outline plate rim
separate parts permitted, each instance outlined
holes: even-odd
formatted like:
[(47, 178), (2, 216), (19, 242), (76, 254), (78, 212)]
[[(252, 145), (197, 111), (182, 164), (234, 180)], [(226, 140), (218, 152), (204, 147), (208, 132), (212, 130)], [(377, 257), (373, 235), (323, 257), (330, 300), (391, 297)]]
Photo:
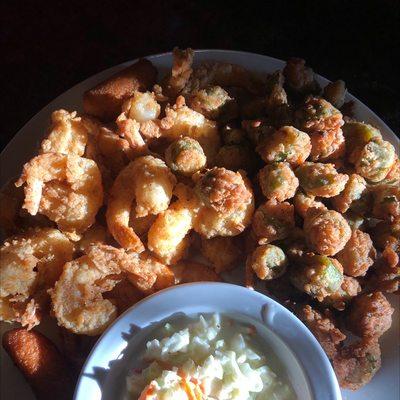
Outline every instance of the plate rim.
[[(171, 51), (165, 52), (142, 56), (136, 58), (131, 60), (128, 60), (95, 73), (80, 81), (57, 96), (38, 111), (18, 130), (0, 153), (0, 163), (2, 162), (3, 154), (7, 152), (8, 149), (12, 144), (17, 136), (21, 135), (26, 126), (28, 125), (51, 104), (68, 92), (81, 85), (90, 79), (93, 79), (101, 74), (105, 74), (110, 71), (125, 66), (130, 65), (143, 58), (150, 59), (172, 56), (172, 52)], [(226, 54), (249, 55), (253, 57), (267, 58), (276, 62), (285, 63), (285, 61), (268, 55), (246, 51), (237, 50), (219, 49), (207, 48), (209, 49), (193, 49), (195, 54), (204, 53), (202, 54), (213, 52), (215, 53)], [(378, 119), (380, 123), (387, 131), (393, 135), (395, 141), (397, 141), (400, 145), (400, 140), (391, 128), (371, 109), (363, 102), (353, 95), (348, 90), (347, 96), (363, 105), (374, 117)], [(319, 78), (331, 82), (329, 79), (317, 73), (314, 74)]]
[[(35, 120), (41, 120), (44, 116), (49, 117), (49, 110), (60, 98), (65, 96), (71, 91), (76, 90), (78, 86), (84, 85), (88, 81), (97, 79), (101, 75), (110, 75), (125, 67), (130, 65), (141, 58), (150, 58), (152, 61), (162, 57), (171, 57), (172, 52), (165, 52), (144, 56), (126, 61), (97, 72), (85, 78), (54, 98), (45, 105), (23, 124), (21, 128), (18, 130), (0, 153), (0, 170), (4, 161), (4, 157), (14, 145), (17, 140), (21, 140), (28, 135), (28, 132), (24, 133)], [(362, 111), (374, 120), (374, 122), (378, 123), (380, 128), (390, 142), (395, 145), (397, 154), (399, 153), (400, 139), (388, 125), (371, 109), (359, 99), (348, 92), (347, 95), (350, 100), (355, 100), (363, 109)], [(210, 58), (214, 54), (223, 56), (225, 54), (244, 56), (251, 56), (254, 60), (259, 59), (272, 62), (279, 63), (283, 65), (286, 61), (262, 54), (245, 51), (222, 49), (196, 49), (194, 53), (198, 54), (211, 53)], [(15, 176), (9, 172), (3, 176), (5, 177), (0, 177), (0, 187), (10, 179)], [(324, 83), (330, 82), (328, 79), (316, 73), (317, 79)], [(20, 163), (22, 168), (23, 163)]]

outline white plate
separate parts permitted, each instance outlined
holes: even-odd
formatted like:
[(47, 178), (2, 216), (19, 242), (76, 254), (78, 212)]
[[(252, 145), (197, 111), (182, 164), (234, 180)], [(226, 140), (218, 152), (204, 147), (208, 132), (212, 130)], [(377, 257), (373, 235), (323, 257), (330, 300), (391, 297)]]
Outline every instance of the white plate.
[[(39, 112), (16, 134), (0, 155), (0, 186), (2, 186), (12, 178), (20, 174), (22, 165), (34, 155), (41, 140), (44, 136), (49, 123), (51, 111), (61, 108), (78, 111), (82, 109), (82, 96), (83, 92), (109, 76), (135, 62), (129, 61), (99, 73), (78, 84), (58, 97)], [(392, 296), (391, 300), (396, 310), (393, 316), (393, 327), (381, 338), (383, 365), (371, 383), (355, 393), (344, 390), (343, 395), (344, 400), (363, 400), (368, 399), (391, 400), (400, 398), (400, 363), (399, 340), (400, 335), (399, 312), (399, 298)], [(242, 65), (253, 71), (262, 72), (270, 72), (283, 68), (284, 62), (280, 60), (266, 56), (251, 53), (220, 50), (198, 50), (195, 56), (195, 64), (207, 60), (225, 61)], [(31, 400), (33, 397), (26, 383), (6, 354), (1, 348), (1, 382), (8, 382), (1, 385), (0, 398), (6, 400), (16, 399)], [(384, 138), (394, 144), (399, 154), (400, 141), (385, 123), (367, 107), (353, 96), (347, 93), (346, 100), (353, 100), (355, 104), (355, 112), (356, 118), (372, 124), (380, 129)], [(148, 57), (158, 69), (161, 76), (170, 69), (171, 61), (171, 52)], [(56, 339), (55, 330), (45, 326), (41, 328), (50, 336)], [(318, 75), (319, 82), (323, 85), (328, 84), (328, 80)], [(1, 324), (0, 334), (11, 326)]]
[(181, 285), (169, 288), (145, 299), (124, 313), (102, 336), (91, 353), (82, 371), (75, 395), (75, 400), (110, 400), (126, 398), (126, 378), (134, 367), (138, 367), (137, 354), (143, 351), (146, 342), (155, 330), (167, 321), (181, 314), (188, 316), (217, 312), (231, 317), (240, 321), (254, 325), (261, 340), (260, 344), (270, 359), (275, 358), (279, 359), (299, 399), (316, 400), (340, 400), (340, 390), (332, 368), (324, 352), (308, 329), (290, 312), (274, 300), (259, 293), (240, 286), (223, 283), (208, 282)]

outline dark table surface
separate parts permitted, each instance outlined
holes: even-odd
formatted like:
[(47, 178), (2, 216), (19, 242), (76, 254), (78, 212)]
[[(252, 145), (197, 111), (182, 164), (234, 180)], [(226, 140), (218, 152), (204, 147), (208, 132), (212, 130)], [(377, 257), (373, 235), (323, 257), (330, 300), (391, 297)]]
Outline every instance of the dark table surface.
[(137, 57), (171, 50), (176, 44), (180, 47), (234, 49), (260, 53), (283, 59), (293, 56), (305, 58), (315, 71), (330, 79), (343, 78), (351, 92), (369, 106), (398, 134), (400, 125), (399, 63), (395, 58), (399, 51), (399, 2), (395, 0), (355, 1), (267, 1), (260, 3), (250, 2), (160, 1), (154, 0), (107, 1), (3, 1), (0, 6), (0, 16), (3, 74), (1, 103), (0, 150), (4, 147), (17, 131), (46, 104), (73, 85), (106, 68)]

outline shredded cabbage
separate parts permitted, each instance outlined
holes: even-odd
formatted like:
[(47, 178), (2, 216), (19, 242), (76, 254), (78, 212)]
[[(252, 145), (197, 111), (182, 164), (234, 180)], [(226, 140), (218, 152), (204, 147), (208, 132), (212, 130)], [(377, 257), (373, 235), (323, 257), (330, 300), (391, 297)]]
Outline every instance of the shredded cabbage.
[(201, 314), (197, 321), (190, 324), (184, 329), (178, 330), (171, 324), (165, 324), (163, 331), (167, 336), (161, 339), (154, 339), (148, 342), (143, 357), (148, 366), (140, 372), (136, 372), (127, 378), (128, 393), (131, 399), (150, 400), (200, 400), (207, 399), (230, 400), (259, 400), (263, 399), (286, 400), (295, 398), (288, 384), (282, 382), (270, 368), (264, 355), (257, 352), (257, 348), (252, 347), (252, 336), (255, 330), (242, 326), (227, 318), (222, 321), (220, 314), (214, 314), (206, 320)]

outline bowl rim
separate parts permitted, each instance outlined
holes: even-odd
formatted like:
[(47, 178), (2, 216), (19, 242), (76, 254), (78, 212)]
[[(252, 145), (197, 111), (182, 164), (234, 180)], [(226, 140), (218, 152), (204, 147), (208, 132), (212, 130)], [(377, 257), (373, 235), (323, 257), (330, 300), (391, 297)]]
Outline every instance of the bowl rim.
[[(206, 308), (215, 307), (217, 312), (224, 313), (238, 312), (238, 315), (249, 317), (264, 325), (284, 343), (300, 365), (308, 382), (313, 399), (342, 400), (341, 393), (337, 379), (332, 367), (325, 353), (319, 343), (305, 325), (290, 311), (273, 299), (261, 293), (236, 284), (221, 282), (195, 282), (173, 286), (152, 294), (135, 304), (118, 317), (102, 334), (88, 356), (80, 373), (74, 393), (74, 400), (83, 400), (85, 396), (85, 387), (90, 371), (95, 365), (94, 358), (103, 351), (107, 341), (126, 330), (128, 325), (140, 320), (139, 327), (144, 328), (152, 323), (164, 320), (168, 316), (181, 312), (188, 314), (197, 314), (202, 312), (198, 310), (189, 311), (185, 308), (202, 307)], [(192, 297), (187, 301), (191, 302), (182, 309), (170, 300), (175, 298), (175, 303), (181, 296), (185, 297), (185, 293), (189, 293)], [(260, 312), (265, 307), (272, 311), (274, 326), (266, 323)], [(240, 299), (240, 310), (236, 310), (237, 304), (233, 307), (230, 301), (228, 306), (220, 302), (222, 296)], [(194, 303), (207, 293), (206, 304)], [(157, 316), (146, 318), (142, 316), (149, 310)], [(107, 366), (104, 361), (101, 364), (103, 368), (108, 367), (108, 363), (113, 360), (108, 359)], [(285, 327), (285, 332), (279, 330), (276, 324)], [(250, 304), (256, 308), (249, 309), (245, 304)], [(299, 337), (302, 341), (300, 346), (296, 339)], [(161, 303), (163, 304), (163, 310), (158, 309)]]

